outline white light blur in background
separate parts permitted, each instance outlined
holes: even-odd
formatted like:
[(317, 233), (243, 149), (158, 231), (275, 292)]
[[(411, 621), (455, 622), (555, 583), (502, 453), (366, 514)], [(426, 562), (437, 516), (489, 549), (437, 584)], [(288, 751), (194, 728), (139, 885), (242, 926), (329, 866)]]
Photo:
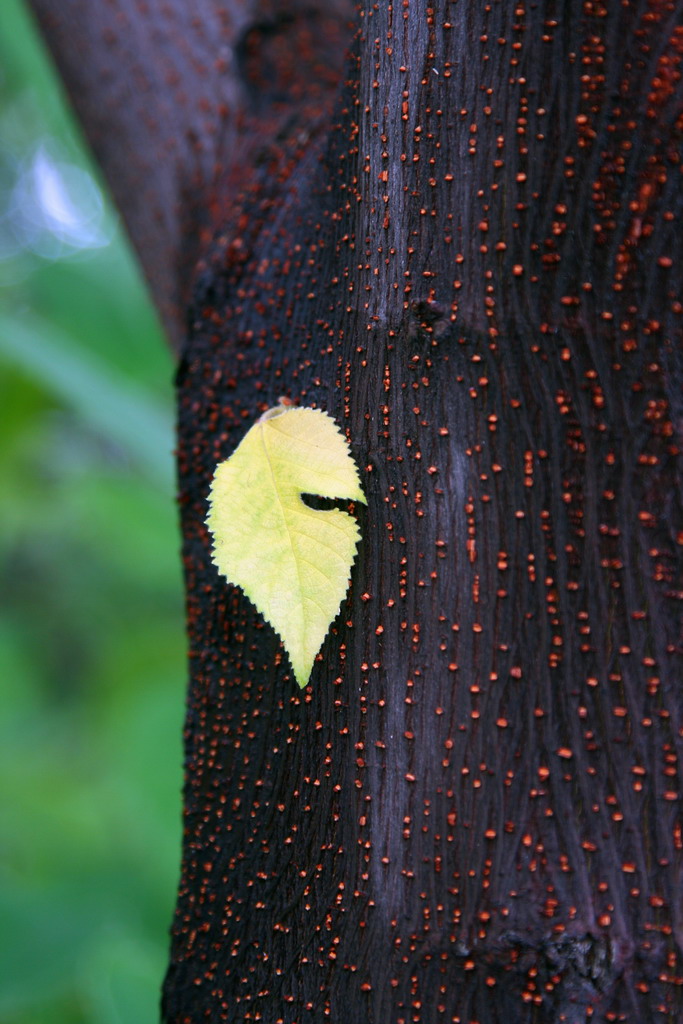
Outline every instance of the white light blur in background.
[(17, 165), (17, 175), (5, 209), (0, 211), (5, 244), (0, 246), (0, 258), (16, 256), (18, 251), (27, 250), (44, 259), (55, 260), (82, 251), (102, 248), (110, 243), (114, 227), (106, 213), (101, 191), (91, 175), (85, 170), (53, 154), (46, 144), (40, 143), (34, 152)]

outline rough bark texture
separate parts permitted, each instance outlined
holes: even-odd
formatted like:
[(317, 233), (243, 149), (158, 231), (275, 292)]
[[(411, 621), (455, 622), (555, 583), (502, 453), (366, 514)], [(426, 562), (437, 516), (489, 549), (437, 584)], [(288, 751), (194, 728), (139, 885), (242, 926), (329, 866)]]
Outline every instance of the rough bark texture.
[[(182, 877), (164, 1000), (165, 1022), (410, 1024), (621, 1021), (677, 1023), (683, 1014), (680, 659), (681, 567), (680, 439), (683, 420), (681, 215), (683, 10), (679, 2), (488, 3), (404, 0), (364, 6), (339, 97), (334, 100), (344, 36), (338, 20), (305, 8), (264, 21), (243, 35), (236, 57), (249, 162), (217, 149), (224, 174), (206, 196), (216, 230), (197, 267), (179, 379), (179, 466), (192, 672), (186, 734), (185, 838)], [(304, 693), (298, 691), (278, 640), (241, 595), (216, 576), (204, 521), (210, 476), (258, 415), (281, 396), (328, 410), (347, 430), (369, 500), (359, 512), (364, 538), (350, 590)]]

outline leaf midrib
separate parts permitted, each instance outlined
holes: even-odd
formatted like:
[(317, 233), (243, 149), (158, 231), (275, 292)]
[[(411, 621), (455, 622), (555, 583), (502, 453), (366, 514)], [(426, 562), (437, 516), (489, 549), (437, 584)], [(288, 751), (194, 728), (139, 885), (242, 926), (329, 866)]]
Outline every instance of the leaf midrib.
[(305, 604), (303, 598), (303, 589), (298, 562), (294, 549), (285, 511), (277, 484), (277, 478), (271, 460), (266, 439), (266, 428), (269, 421), (265, 420), (261, 425), (261, 438), (265, 456), (271, 476), (272, 485), (279, 505), (283, 522), (296, 572), (298, 585), (298, 603), (301, 610), (303, 625), (303, 634), (307, 639), (308, 633), (308, 620), (305, 611)]

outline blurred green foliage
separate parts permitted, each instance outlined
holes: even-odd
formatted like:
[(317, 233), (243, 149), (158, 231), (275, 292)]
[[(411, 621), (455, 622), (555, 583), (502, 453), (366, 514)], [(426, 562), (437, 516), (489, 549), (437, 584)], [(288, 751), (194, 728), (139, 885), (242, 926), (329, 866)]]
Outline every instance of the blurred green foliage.
[(0, 1023), (9, 1024), (144, 1024), (158, 1020), (158, 994), (164, 968), (180, 851), (181, 733), (184, 695), (185, 651), (177, 520), (173, 499), (172, 362), (127, 244), (109, 206), (101, 204), (101, 186), (21, 0), (3, 0), (0, 27), (0, 605)]

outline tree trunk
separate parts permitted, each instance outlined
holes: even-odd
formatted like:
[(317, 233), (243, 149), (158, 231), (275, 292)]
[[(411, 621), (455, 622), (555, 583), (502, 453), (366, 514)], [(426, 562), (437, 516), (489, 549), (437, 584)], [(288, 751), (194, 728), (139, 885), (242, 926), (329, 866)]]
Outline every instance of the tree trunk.
[[(337, 18), (302, 6), (251, 21), (232, 48), (243, 109), (235, 134), (243, 160), (219, 147), (221, 174), (201, 195), (214, 227), (195, 274), (179, 378), (179, 471), (190, 642), (183, 869), (163, 1008), (167, 1024), (262, 1021), (268, 1024), (513, 1024), (517, 1022), (680, 1021), (683, 1008), (680, 781), (681, 433), (683, 407), (681, 191), (683, 30), (681, 2), (491, 4), (381, 0), (363, 7), (339, 99), (333, 101), (345, 39)], [(261, 413), (281, 396), (328, 411), (348, 433), (369, 503), (358, 512), (364, 534), (349, 593), (302, 693), (275, 633), (213, 566), (205, 520), (211, 475)]]

